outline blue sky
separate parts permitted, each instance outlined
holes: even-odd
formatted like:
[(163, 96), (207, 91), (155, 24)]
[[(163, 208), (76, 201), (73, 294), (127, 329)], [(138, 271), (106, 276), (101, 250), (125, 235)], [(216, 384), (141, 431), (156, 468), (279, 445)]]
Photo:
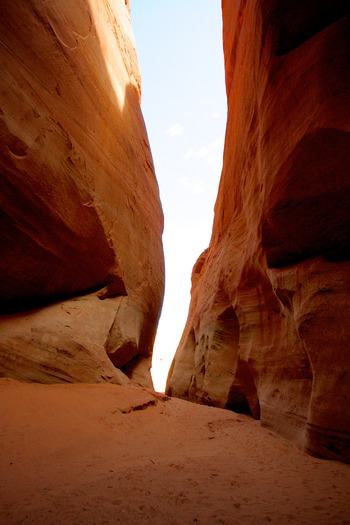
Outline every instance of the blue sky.
[(226, 101), (222, 44), (221, 0), (131, 0), (131, 13), (142, 79), (142, 108), (153, 156), (165, 219), (165, 228), (163, 237), (166, 271), (166, 286), (164, 303), (154, 351), (153, 377), (156, 389), (163, 390), (166, 373), (178, 344), (186, 321), (190, 298), (190, 279), (192, 268), (198, 256), (209, 244), (213, 218), (213, 211), (222, 165), (222, 154), (226, 121)]

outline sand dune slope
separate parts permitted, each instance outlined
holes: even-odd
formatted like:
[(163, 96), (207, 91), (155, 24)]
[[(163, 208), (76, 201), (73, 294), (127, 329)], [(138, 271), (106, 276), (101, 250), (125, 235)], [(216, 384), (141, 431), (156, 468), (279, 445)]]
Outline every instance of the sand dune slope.
[(5, 525), (111, 524), (194, 525), (256, 525), (266, 523), (286, 524), (350, 524), (350, 467), (337, 462), (320, 460), (306, 455), (289, 442), (260, 427), (259, 422), (229, 411), (191, 404), (177, 399), (168, 399), (141, 388), (110, 385), (44, 385), (19, 383), (13, 380), (0, 380), (1, 421), (1, 507), (0, 524)]

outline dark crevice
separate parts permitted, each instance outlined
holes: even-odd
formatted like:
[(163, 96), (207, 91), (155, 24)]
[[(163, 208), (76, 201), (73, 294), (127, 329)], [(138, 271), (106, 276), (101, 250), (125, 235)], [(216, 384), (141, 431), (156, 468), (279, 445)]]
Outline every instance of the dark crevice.
[(126, 409), (122, 409), (121, 412), (123, 414), (128, 414), (137, 411), (144, 410), (152, 406), (156, 406), (157, 404), (157, 400), (153, 399), (155, 400), (151, 400), (144, 403), (132, 406)]
[[(92, 287), (82, 290), (78, 293), (60, 293), (54, 294), (48, 297), (32, 296), (25, 296), (8, 300), (0, 300), (0, 315), (11, 315), (27, 313), (61, 302), (77, 298), (101, 291), (101, 296), (99, 292), (98, 297), (102, 300), (110, 297), (121, 296), (127, 296), (123, 281), (117, 282), (109, 280)], [(116, 291), (110, 295), (105, 291), (110, 287), (114, 290), (118, 289), (120, 293), (116, 293)]]
[(231, 410), (237, 413), (249, 415), (253, 415), (252, 414), (249, 403), (247, 398), (242, 392), (237, 389), (231, 389), (228, 401), (225, 407), (226, 409)]
[(244, 388), (236, 384), (232, 385), (230, 390), (225, 408), (233, 411), (237, 413), (249, 415), (258, 421), (260, 418), (260, 405), (255, 386), (247, 376), (248, 381)]
[(345, 0), (278, 0), (274, 14), (274, 22), (277, 26), (276, 45), (276, 55), (279, 56), (287, 54), (300, 46), (319, 32), (350, 13), (350, 3)]

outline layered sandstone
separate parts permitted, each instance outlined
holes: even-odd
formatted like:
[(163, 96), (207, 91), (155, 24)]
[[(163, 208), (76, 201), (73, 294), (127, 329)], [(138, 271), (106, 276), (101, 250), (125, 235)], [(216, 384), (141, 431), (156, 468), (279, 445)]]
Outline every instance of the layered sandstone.
[(268, 0), (223, 1), (223, 26), (228, 112), (223, 170), (216, 204), (212, 237), (209, 248), (199, 258), (193, 269), (191, 306), (187, 323), (168, 378), (167, 390), (170, 394), (197, 402), (250, 413), (265, 425), (290, 438), (312, 454), (349, 461), (350, 415), (349, 411), (350, 379), (348, 342), (350, 337), (350, 269), (349, 265), (350, 181), (349, 173), (350, 157), (350, 19), (345, 2), (324, 2), (312, 3)]
[(0, 370), (2, 375), (32, 381), (104, 381), (127, 382), (127, 377), (118, 370), (126, 367), (129, 375), (141, 367), (143, 379), (149, 380), (149, 361), (163, 296), (164, 271), (161, 239), (163, 218), (148, 140), (140, 108), (140, 78), (131, 25), (128, 3), (123, 0), (100, 2), (93, 0), (31, 0), (27, 2), (4, 0), (1, 4), (0, 30), (1, 60), (0, 93), (0, 215)]

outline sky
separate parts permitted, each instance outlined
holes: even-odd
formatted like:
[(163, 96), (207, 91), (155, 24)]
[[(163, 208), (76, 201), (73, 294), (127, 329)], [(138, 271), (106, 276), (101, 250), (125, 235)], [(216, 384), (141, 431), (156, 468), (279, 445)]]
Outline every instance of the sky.
[(186, 323), (190, 299), (191, 277), (192, 268), (198, 257), (209, 244), (213, 219), (213, 212), (222, 166), (222, 157), (226, 119), (226, 100), (222, 44), (221, 0), (131, 0), (131, 15), (142, 79), (142, 91), (141, 106), (150, 142), (165, 220), (163, 239), (166, 275), (165, 297), (154, 349), (152, 371), (155, 390), (164, 391), (166, 376)]

